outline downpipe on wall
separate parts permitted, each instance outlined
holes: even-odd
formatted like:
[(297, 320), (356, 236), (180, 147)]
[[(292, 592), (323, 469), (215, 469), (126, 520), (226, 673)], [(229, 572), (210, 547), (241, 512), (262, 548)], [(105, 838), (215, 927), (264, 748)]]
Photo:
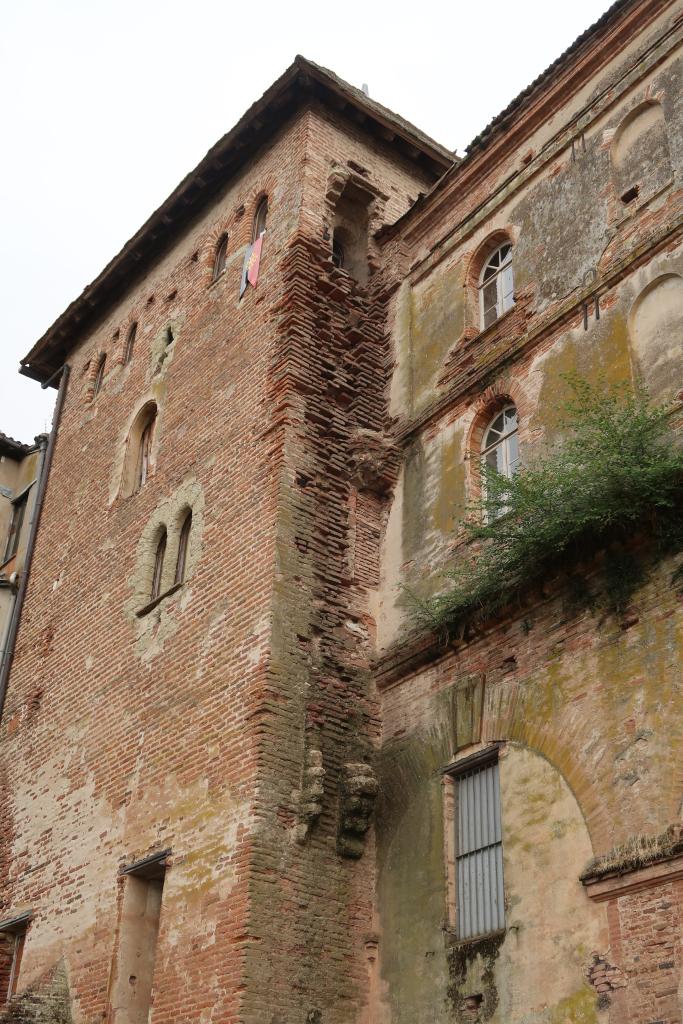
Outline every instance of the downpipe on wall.
[(38, 488), (29, 530), (26, 552), (18, 590), (14, 600), (0, 665), (0, 724), (2, 720), (9, 676), (11, 668), (17, 635), (31, 568), (33, 554), (43, 506), (58, 430), (63, 405), (70, 375), (70, 366), (66, 363), (42, 385), (43, 390), (47, 388), (59, 374), (60, 382), (47, 447), (44, 451), (38, 476)]

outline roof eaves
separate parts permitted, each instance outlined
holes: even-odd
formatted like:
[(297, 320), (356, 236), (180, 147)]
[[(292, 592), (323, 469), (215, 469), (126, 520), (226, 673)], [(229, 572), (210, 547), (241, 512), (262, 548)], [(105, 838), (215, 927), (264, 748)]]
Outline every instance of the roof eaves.
[(422, 195), (405, 213), (392, 224), (384, 227), (377, 234), (378, 238), (391, 236), (397, 228), (412, 219), (416, 212), (422, 209), (434, 195), (440, 192), (455, 174), (462, 171), (508, 127), (513, 118), (531, 97), (541, 89), (553, 75), (567, 65), (575, 57), (581, 46), (609, 24), (625, 9), (639, 0), (615, 0), (599, 19), (578, 36), (571, 45), (504, 108), (466, 147), (464, 157), (442, 175), (427, 192)]
[(456, 156), (409, 123), (326, 69), (297, 54), (292, 64), (245, 113), (231, 130), (222, 137), (96, 277), (54, 322), (23, 359), (20, 372), (44, 383), (63, 363), (76, 335), (114, 301), (130, 282), (131, 273), (138, 275), (199, 212), (213, 196), (290, 113), (300, 105), (302, 97), (311, 93), (310, 83), (315, 82), (335, 93), (402, 142), (414, 156), (421, 156), (429, 161), (435, 177), (453, 165)]
[(603, 14), (583, 32), (535, 79), (526, 87), (497, 115), (485, 127), (466, 147), (466, 156), (485, 147), (499, 131), (503, 129), (511, 118), (530, 96), (567, 62), (572, 58), (584, 43), (588, 41), (626, 7), (630, 6), (635, 0), (616, 0)]
[(35, 449), (35, 446), (23, 443), (16, 440), (8, 435), (0, 432), (0, 454), (7, 455), (12, 458), (21, 458)]

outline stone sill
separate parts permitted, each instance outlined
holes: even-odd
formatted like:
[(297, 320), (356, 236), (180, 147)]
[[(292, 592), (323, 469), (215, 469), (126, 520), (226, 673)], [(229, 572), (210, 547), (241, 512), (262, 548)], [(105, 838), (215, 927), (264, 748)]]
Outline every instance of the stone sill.
[(183, 586), (183, 581), (175, 584), (171, 587), (141, 608), (135, 614), (139, 619), (149, 613), (168, 597), (174, 594)]
[(482, 943), (493, 941), (498, 941), (502, 942), (506, 935), (507, 931), (505, 928), (483, 933), (465, 938), (459, 937), (454, 928), (448, 927), (445, 931), (447, 948), (452, 949), (466, 949)]

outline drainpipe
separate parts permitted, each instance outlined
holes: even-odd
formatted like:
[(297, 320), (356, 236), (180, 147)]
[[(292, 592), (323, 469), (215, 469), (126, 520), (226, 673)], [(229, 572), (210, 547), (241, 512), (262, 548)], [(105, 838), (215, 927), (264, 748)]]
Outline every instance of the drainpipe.
[(65, 364), (42, 385), (43, 389), (47, 388), (56, 377), (61, 374), (60, 382), (52, 422), (52, 428), (45, 448), (44, 438), (41, 443), (41, 459), (38, 476), (38, 487), (29, 528), (29, 532), (23, 568), (17, 593), (13, 605), (0, 666), (0, 722), (1, 722), (7, 690), (7, 684), (12, 663), (16, 639), (29, 578), (36, 537), (39, 526), (56, 440), (63, 405), (71, 367)]

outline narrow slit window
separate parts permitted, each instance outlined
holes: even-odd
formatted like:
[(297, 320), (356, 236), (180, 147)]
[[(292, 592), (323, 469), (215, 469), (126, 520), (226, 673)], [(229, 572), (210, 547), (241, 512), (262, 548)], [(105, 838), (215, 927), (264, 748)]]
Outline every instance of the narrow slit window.
[(12, 502), (12, 511), (9, 529), (3, 561), (6, 562), (14, 556), (18, 550), (28, 499), (28, 491)]
[(502, 842), (499, 772), (498, 758), (455, 775), (456, 801), (456, 923), (458, 939), (466, 939), (502, 930), (505, 926)]
[(179, 543), (174, 583), (178, 584), (183, 582), (185, 577), (188, 547), (192, 524), (192, 512), (188, 511), (186, 515), (181, 529)]
[(136, 491), (140, 490), (146, 482), (149, 474), (151, 450), (154, 425), (153, 418), (144, 428), (141, 435), (139, 444), (138, 463), (136, 475), (136, 485), (134, 489)]
[(253, 243), (265, 233), (268, 211), (268, 199), (266, 197), (262, 198), (257, 207), (254, 219), (252, 242)]
[(95, 376), (93, 390), (94, 396), (98, 395), (102, 387), (104, 376), (106, 361), (106, 355), (102, 355), (99, 360)]
[(160, 596), (164, 564), (167, 542), (167, 533), (165, 528), (158, 541), (156, 550), (150, 595), (150, 600), (154, 601)]
[(481, 275), (479, 288), (481, 317), (481, 327), (483, 331), (494, 323), (500, 316), (514, 305), (514, 287), (512, 263), (512, 246), (509, 242), (498, 248), (490, 257), (484, 267)]
[(124, 366), (130, 363), (132, 359), (134, 348), (137, 331), (137, 322), (134, 322), (130, 327), (127, 336), (125, 353), (124, 354)]
[(228, 236), (226, 232), (220, 239), (216, 249), (213, 271), (212, 280), (215, 281), (225, 272), (226, 265), (228, 242)]

